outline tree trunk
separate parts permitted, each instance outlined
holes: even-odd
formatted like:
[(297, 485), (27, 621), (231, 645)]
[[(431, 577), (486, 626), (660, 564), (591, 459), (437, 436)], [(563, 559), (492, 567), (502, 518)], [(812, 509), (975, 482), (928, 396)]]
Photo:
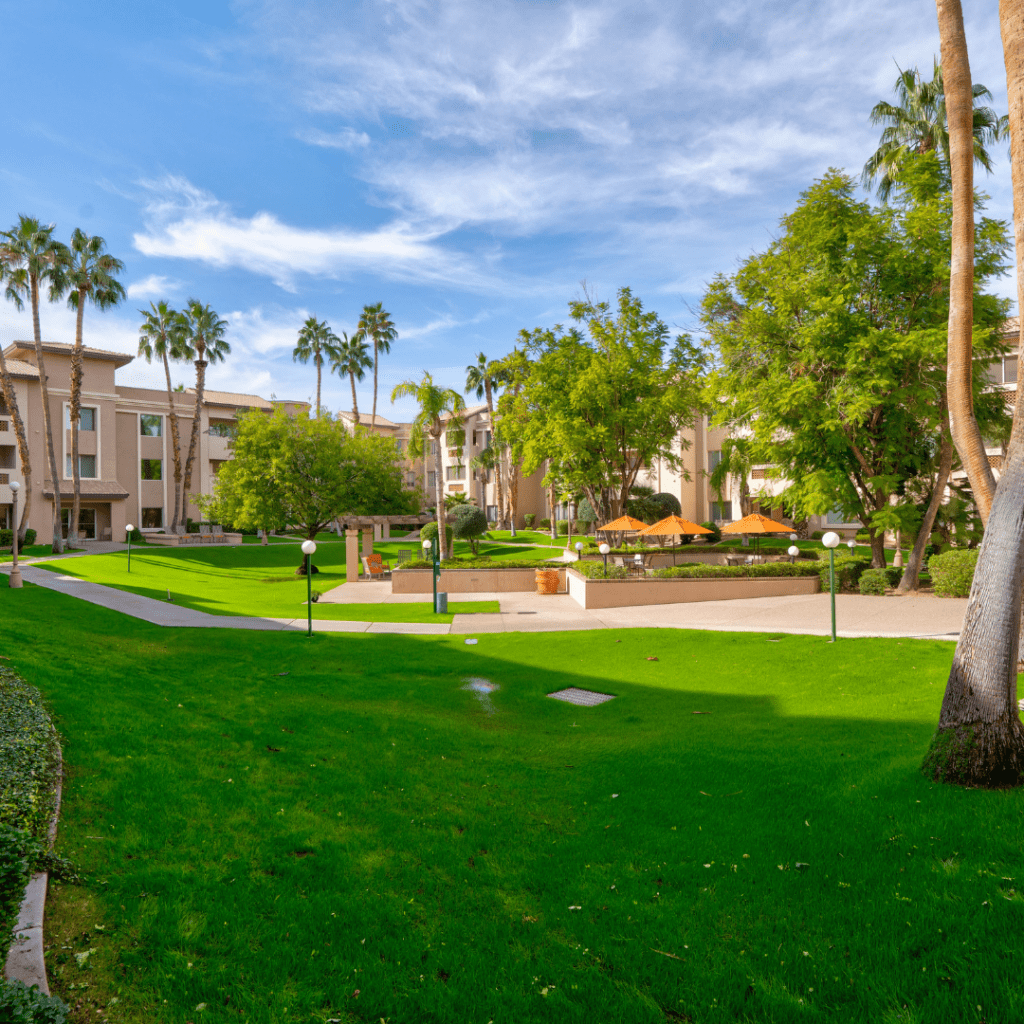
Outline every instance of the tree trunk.
[[(374, 379), (373, 400), (371, 422), (371, 433), (375, 432), (378, 383), (378, 351), (377, 340), (375, 336), (374, 341)], [(443, 545), (443, 538), (438, 542)]]
[(195, 361), (196, 373), (196, 397), (189, 448), (184, 471), (184, 480), (182, 500), (182, 516), (187, 526), (188, 516), (188, 501), (192, 483), (192, 469), (198, 443), (200, 430), (200, 415), (205, 385), (205, 369), (207, 365), (206, 361), (200, 359)]
[(53, 486), (53, 537), (51, 551), (55, 554), (61, 554), (64, 550), (62, 534), (60, 490), (60, 477), (57, 472), (57, 465), (55, 456), (47, 379), (42, 344), (39, 317), (39, 296), (37, 276), (32, 275), (30, 279), (34, 337), (41, 390), (43, 420), (48, 460)]
[(443, 486), (441, 433), (439, 429), (436, 435), (431, 435), (434, 442), (435, 487), (436, 517), (438, 528), (438, 549), (441, 554), (441, 558), (449, 557), (447, 549), (446, 534), (446, 515)]
[(518, 493), (518, 469), (512, 462), (510, 457), (508, 491), (509, 489), (509, 516), (510, 532), (512, 537), (517, 537)]
[(24, 543), (31, 505), (32, 488), (31, 483), (31, 464), (25, 428), (18, 405), (12, 382), (7, 369), (6, 361), (0, 345), (0, 388), (10, 417), (13, 424), (18, 446), (23, 480), (23, 489), (24, 498), (20, 523), (12, 523), (12, 529), (17, 530), (19, 545)]
[(69, 547), (77, 547), (79, 542), (78, 532), (81, 503), (81, 483), (79, 459), (79, 443), (81, 400), (81, 391), (83, 375), (83, 360), (82, 353), (85, 288), (79, 288), (76, 318), (76, 334), (71, 363), (70, 414), (72, 437), (72, 455), (73, 501), (69, 521), (67, 541)]
[(973, 174), (974, 154), (972, 83), (960, 0), (936, 0), (949, 139), (952, 192), (952, 240), (948, 333), (947, 387), (953, 441), (968, 477), (983, 524), (987, 523), (996, 487), (973, 408), (972, 375), (972, 340), (975, 240)]
[(261, 546), (268, 546), (269, 542), (267, 529), (263, 528), (261, 531)]
[(356, 393), (355, 378), (354, 373), (350, 372), (350, 379), (352, 395), (354, 422), (353, 433), (355, 433), (355, 427), (360, 424)]
[(948, 431), (943, 427), (940, 451), (940, 464), (935, 484), (924, 516), (902, 577), (896, 593), (904, 594), (916, 591), (919, 586), (919, 574), (923, 564), (924, 554), (929, 542), (932, 529), (945, 489), (951, 471), (953, 448)]
[[(504, 528), (502, 466), (502, 459), (497, 457), (494, 461), (495, 481), (495, 491), (497, 515), (496, 529), (500, 530)], [(500, 453), (497, 447), (496, 429), (493, 406), (493, 394), (489, 379), (485, 383), (485, 392), (487, 404), (489, 421), (489, 431), (491, 435), (491, 444), (496, 452)]]
[(320, 418), (321, 404), (321, 393), (322, 359), (318, 353), (315, 358), (317, 373), (316, 409), (317, 420)]
[(550, 539), (557, 542), (557, 532), (556, 509), (555, 501), (556, 497), (554, 484), (549, 485), (549, 501), (551, 513), (550, 524)]
[(885, 568), (886, 564), (884, 543), (885, 537), (885, 533), (884, 529), (876, 529), (869, 526), (869, 532), (870, 544), (872, 551), (872, 568)]
[(171, 532), (175, 532), (179, 522), (182, 493), (182, 470), (180, 444), (179, 423), (175, 407), (174, 397), (169, 370), (169, 362), (165, 351), (163, 355), (168, 400), (172, 439), (172, 452), (174, 471), (174, 502)]

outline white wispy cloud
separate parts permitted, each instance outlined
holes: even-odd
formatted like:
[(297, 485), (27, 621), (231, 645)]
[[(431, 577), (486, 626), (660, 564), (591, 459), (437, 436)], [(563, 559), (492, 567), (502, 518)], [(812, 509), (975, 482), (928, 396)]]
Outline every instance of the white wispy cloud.
[(356, 151), (369, 145), (370, 137), (365, 132), (357, 131), (351, 128), (343, 128), (333, 132), (311, 129), (297, 133), (297, 137), (301, 140), (316, 146), (350, 151)]
[(177, 292), (181, 286), (181, 282), (163, 275), (152, 274), (127, 286), (126, 292), (129, 299), (161, 298)]

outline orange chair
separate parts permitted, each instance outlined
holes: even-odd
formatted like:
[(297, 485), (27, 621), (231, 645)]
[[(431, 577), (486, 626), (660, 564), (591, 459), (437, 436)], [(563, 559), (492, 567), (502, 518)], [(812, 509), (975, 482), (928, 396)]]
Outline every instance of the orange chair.
[(391, 576), (391, 567), (389, 562), (383, 562), (380, 554), (373, 554), (366, 556), (361, 556), (365, 574), (368, 579), (383, 579)]

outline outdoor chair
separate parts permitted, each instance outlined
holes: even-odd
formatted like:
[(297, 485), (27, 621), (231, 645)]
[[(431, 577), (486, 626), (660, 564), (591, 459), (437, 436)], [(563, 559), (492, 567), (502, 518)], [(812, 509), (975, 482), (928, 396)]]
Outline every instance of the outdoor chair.
[(212, 535), (214, 543), (221, 543), (226, 540), (222, 525), (217, 524), (212, 526)]
[(391, 567), (389, 562), (383, 562), (380, 554), (372, 554), (368, 556), (361, 556), (365, 574), (367, 579), (383, 579), (391, 576)]
[(397, 564), (401, 565), (412, 560), (412, 551), (409, 549), (400, 549), (397, 553), (396, 560)]
[(212, 542), (211, 528), (210, 528), (209, 524), (200, 524), (199, 529), (199, 539), (201, 544), (208, 544)]

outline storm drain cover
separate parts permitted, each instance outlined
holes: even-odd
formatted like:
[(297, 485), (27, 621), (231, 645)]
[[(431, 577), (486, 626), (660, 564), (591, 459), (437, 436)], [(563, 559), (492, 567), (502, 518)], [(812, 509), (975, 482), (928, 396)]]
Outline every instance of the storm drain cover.
[(573, 687), (547, 694), (549, 697), (576, 705), (583, 706), (595, 706), (614, 699), (615, 695), (605, 694)]

